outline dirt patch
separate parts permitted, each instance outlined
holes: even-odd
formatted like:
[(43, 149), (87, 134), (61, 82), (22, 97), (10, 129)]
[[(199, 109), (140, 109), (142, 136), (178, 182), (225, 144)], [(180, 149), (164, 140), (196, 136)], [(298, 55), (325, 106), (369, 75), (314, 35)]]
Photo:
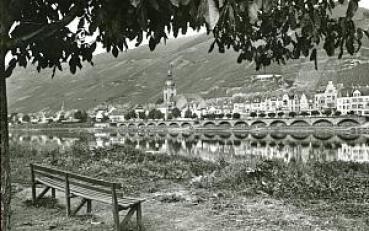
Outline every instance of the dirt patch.
[[(309, 209), (301, 209), (283, 201), (273, 199), (266, 195), (261, 195), (254, 197), (228, 197), (227, 193), (215, 195), (203, 189), (188, 188), (170, 188), (158, 192), (139, 195), (148, 199), (143, 203), (144, 226), (147, 231), (169, 231), (176, 230), (185, 231), (189, 230), (202, 231), (225, 230), (233, 231), (252, 230), (367, 230), (368, 224), (364, 219), (349, 219), (342, 215), (332, 216), (321, 214), (317, 216)], [(111, 207), (98, 203), (93, 203), (93, 216), (85, 216), (82, 209), (79, 215), (72, 217), (65, 217), (64, 196), (63, 192), (57, 192), (57, 200), (45, 199), (41, 205), (35, 206), (30, 205), (31, 192), (28, 187), (16, 194), (13, 203), (13, 223), (14, 230), (40, 231), (45, 230), (64, 230), (69, 231), (92, 230), (113, 230)], [(175, 195), (183, 199), (180, 200), (168, 200), (162, 201), (162, 197)], [(128, 230), (137, 230), (133, 222)], [(72, 207), (77, 205), (78, 200), (73, 198)], [(197, 197), (206, 198), (196, 204)]]

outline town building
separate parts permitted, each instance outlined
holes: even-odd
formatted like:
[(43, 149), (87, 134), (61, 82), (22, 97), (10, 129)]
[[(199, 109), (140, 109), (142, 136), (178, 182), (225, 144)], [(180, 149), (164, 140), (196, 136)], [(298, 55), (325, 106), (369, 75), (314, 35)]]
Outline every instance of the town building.
[(168, 71), (167, 80), (166, 78), (165, 85), (163, 91), (163, 97), (164, 105), (165, 105), (169, 108), (174, 108), (175, 106), (175, 96), (177, 95), (176, 86), (175, 82), (173, 78), (172, 67), (172, 65), (170, 65), (170, 69)]
[(325, 88), (325, 89), (320, 88), (315, 95), (314, 99), (315, 105), (315, 109), (319, 110), (323, 110), (332, 109), (330, 110), (336, 109), (337, 105), (337, 101), (338, 91), (336, 87), (331, 80), (330, 80)]
[(343, 114), (353, 113), (359, 115), (369, 115), (369, 86), (364, 87), (358, 86), (357, 87), (353, 87), (344, 89), (342, 89), (340, 93), (341, 98), (340, 96), (337, 100), (337, 110), (341, 112)]

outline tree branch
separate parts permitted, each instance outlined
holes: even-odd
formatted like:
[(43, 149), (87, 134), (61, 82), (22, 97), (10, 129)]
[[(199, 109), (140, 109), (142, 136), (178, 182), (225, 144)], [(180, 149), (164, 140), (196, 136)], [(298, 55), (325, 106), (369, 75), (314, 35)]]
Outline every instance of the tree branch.
[(14, 69), (15, 69), (16, 65), (9, 65), (6, 69), (4, 75), (5, 78), (9, 78), (12, 74)]
[(74, 6), (71, 10), (69, 15), (66, 16), (59, 21), (49, 24), (43, 26), (39, 28), (39, 29), (28, 34), (18, 38), (15, 38), (14, 41), (13, 45), (14, 47), (18, 47), (23, 44), (25, 44), (37, 39), (40, 39), (48, 37), (52, 35), (60, 29), (66, 26), (72, 22), (77, 16), (78, 18), (78, 13), (80, 13), (80, 8), (79, 10), (78, 6)]

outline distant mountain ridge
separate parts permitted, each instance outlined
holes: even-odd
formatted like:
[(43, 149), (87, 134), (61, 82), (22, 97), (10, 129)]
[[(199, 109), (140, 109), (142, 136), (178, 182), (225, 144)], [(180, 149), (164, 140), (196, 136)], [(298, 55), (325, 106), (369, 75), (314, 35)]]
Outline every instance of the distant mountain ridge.
[[(294, 90), (313, 91), (329, 80), (349, 86), (354, 85), (369, 85), (369, 41), (365, 38), (364, 45), (359, 54), (353, 57), (346, 55), (340, 60), (335, 57), (327, 57), (323, 52), (319, 52), (319, 71), (314, 70), (314, 65), (308, 58), (290, 61), (285, 66), (273, 65), (264, 70), (256, 72), (254, 64), (245, 62), (241, 64), (236, 64), (237, 54), (230, 50), (223, 54), (207, 52), (213, 37), (202, 34), (201, 35), (169, 40), (166, 45), (159, 45), (154, 52), (150, 52), (146, 45), (121, 54), (116, 59), (110, 54), (101, 54), (94, 57), (95, 66), (85, 65), (74, 77), (65, 66), (65, 72), (58, 72), (52, 80), (50, 71), (37, 72), (34, 67), (30, 66), (25, 69), (18, 68), (14, 74), (8, 81), (9, 102), (10, 112), (20, 112), (55, 111), (59, 109), (64, 101), (66, 110), (75, 108), (88, 109), (106, 101), (118, 103), (138, 103), (155, 102), (161, 95), (169, 63), (174, 63), (174, 78), (177, 84), (177, 93), (198, 94), (206, 98), (225, 96), (230, 96), (237, 93), (256, 94), (268, 91), (280, 92)], [(258, 74), (268, 74), (271, 73), (283, 75), (283, 83), (251, 81), (250, 76)], [(364, 16), (365, 10), (361, 9), (357, 20), (360, 24), (369, 25), (369, 18)]]

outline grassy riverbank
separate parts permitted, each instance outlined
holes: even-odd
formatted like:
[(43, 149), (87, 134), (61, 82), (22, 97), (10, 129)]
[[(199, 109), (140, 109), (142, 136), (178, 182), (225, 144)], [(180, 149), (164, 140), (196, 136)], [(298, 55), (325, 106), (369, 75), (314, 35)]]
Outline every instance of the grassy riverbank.
[[(369, 165), (343, 162), (319, 163), (286, 163), (279, 161), (245, 161), (231, 164), (224, 161), (212, 162), (180, 156), (146, 153), (127, 147), (122, 147), (107, 151), (102, 150), (91, 153), (85, 146), (74, 146), (72, 150), (62, 153), (56, 151), (40, 152), (21, 145), (12, 145), (13, 178), (16, 183), (14, 204), (15, 214), (13, 224), (20, 230), (47, 230), (39, 227), (56, 226), (56, 230), (109, 230), (112, 224), (110, 210), (98, 204), (95, 209), (96, 216), (89, 218), (84, 217), (65, 219), (64, 210), (60, 209), (64, 197), (59, 198), (58, 204), (46, 203), (48, 208), (37, 208), (28, 206), (29, 192), (29, 171), (27, 167), (30, 162), (40, 163), (90, 176), (121, 182), (125, 195), (141, 196), (149, 199), (144, 204), (145, 227), (149, 230), (292, 230), (304, 230), (308, 228), (328, 230), (346, 230), (350, 228), (354, 230), (369, 230)], [(48, 221), (48, 212), (53, 214)], [(27, 226), (35, 229), (24, 229)], [(84, 225), (85, 229), (78, 229)]]

